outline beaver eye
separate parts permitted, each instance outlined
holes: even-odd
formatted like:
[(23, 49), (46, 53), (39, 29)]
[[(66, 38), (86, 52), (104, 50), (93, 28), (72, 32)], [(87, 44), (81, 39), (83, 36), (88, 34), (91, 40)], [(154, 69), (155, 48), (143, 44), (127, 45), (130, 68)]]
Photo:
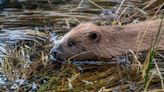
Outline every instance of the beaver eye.
[(90, 39), (93, 40), (97, 38), (97, 33), (93, 32), (91, 32), (89, 36)]
[(101, 34), (98, 32), (90, 32), (89, 34), (89, 38), (92, 42), (96, 42), (100, 41), (101, 37)]
[(71, 47), (75, 45), (75, 42), (71, 41), (69, 41), (68, 44), (69, 47)]

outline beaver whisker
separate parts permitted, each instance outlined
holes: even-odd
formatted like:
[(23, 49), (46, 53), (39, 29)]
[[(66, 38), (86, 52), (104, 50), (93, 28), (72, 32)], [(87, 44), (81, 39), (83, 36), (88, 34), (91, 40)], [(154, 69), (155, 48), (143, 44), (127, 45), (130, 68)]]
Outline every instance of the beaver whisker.
[(78, 56), (85, 54), (90, 53), (90, 51), (84, 51), (86, 52), (82, 52), (78, 54), (71, 56), (73, 57), (68, 58), (68, 60), (70, 60)]

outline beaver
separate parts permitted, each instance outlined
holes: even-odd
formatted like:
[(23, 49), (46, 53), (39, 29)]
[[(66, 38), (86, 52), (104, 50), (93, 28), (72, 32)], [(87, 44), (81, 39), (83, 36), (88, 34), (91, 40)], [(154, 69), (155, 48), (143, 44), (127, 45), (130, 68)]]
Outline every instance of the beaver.
[(78, 26), (74, 28), (62, 37), (51, 50), (50, 54), (52, 58), (59, 59), (66, 59), (81, 60), (90, 59), (94, 60), (99, 59), (110, 59), (113, 57), (121, 55), (127, 53), (131, 50), (135, 52), (140, 51), (145, 51), (150, 49), (157, 40), (156, 40), (158, 32), (161, 32), (159, 35), (160, 41), (158, 38), (158, 46), (155, 47), (159, 49), (164, 49), (164, 37), (162, 36), (162, 31), (164, 31), (164, 24), (162, 19), (157, 19), (155, 20), (151, 20), (138, 23), (134, 24), (122, 25), (123, 26), (117, 25), (99, 26), (89, 22), (79, 24)]

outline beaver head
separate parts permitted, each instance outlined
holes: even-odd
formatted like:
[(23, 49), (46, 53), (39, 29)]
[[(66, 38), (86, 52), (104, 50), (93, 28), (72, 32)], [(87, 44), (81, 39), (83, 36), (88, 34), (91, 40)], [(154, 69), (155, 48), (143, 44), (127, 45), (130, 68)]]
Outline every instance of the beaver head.
[(106, 53), (101, 52), (102, 50), (104, 51), (105, 46), (102, 42), (104, 33), (102, 32), (101, 27), (98, 26), (94, 24), (90, 23), (81, 23), (81, 24), (74, 28), (72, 30), (62, 37), (62, 39), (58, 41), (59, 42), (55, 44), (57, 45), (53, 47), (51, 51), (51, 57), (58, 59), (71, 59), (75, 60), (88, 59), (95, 59), (99, 57), (104, 56), (102, 55)]

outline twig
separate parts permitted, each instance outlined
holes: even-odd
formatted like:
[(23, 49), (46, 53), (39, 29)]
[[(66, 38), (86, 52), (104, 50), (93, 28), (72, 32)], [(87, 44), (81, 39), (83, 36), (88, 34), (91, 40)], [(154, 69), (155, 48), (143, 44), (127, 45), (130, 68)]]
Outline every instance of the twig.
[(88, 0), (88, 1), (97, 7), (103, 10), (104, 10), (104, 8), (100, 6), (91, 0)]
[(122, 0), (122, 1), (119, 7), (116, 12), (114, 20), (115, 21), (120, 9), (121, 9), (122, 6), (125, 0)]
[(164, 87), (164, 83), (163, 78), (161, 74), (157, 63), (155, 59), (154, 58), (154, 63), (157, 71), (161, 80), (161, 84), (162, 90)]

